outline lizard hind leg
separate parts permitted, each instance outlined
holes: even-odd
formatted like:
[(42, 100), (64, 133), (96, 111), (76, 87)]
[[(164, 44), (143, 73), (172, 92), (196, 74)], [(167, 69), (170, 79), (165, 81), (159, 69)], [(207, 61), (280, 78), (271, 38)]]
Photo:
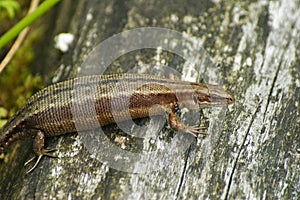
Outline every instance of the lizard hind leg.
[(45, 136), (43, 132), (39, 130), (38, 130), (34, 139), (33, 147), (34, 153), (35, 151), (35, 156), (28, 160), (24, 165), (25, 166), (32, 162), (37, 156), (37, 160), (32, 168), (27, 171), (26, 174), (27, 174), (33, 171), (36, 167), (40, 161), (43, 156), (56, 157), (58, 156), (48, 153), (51, 152), (58, 150), (54, 148), (50, 149), (44, 149), (44, 144)]

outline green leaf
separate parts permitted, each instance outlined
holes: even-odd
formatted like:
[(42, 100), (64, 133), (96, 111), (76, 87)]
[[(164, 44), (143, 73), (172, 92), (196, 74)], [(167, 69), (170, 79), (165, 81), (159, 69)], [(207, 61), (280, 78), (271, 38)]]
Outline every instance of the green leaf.
[(19, 3), (15, 0), (0, 0), (0, 9), (5, 9), (10, 19), (14, 18), (15, 14), (15, 11), (17, 11), (21, 8), (20, 7)]

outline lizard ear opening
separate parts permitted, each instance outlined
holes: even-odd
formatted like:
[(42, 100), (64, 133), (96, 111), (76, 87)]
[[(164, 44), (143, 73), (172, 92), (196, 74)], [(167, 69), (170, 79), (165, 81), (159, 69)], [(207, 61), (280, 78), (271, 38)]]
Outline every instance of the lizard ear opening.
[(199, 100), (198, 101), (198, 96), (199, 95), (195, 94), (193, 96), (193, 102), (196, 104), (198, 104)]

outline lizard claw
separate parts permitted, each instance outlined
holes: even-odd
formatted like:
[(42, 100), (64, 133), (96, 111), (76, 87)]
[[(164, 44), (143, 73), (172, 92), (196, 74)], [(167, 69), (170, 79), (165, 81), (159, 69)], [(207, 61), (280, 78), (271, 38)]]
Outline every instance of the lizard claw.
[(192, 126), (186, 126), (186, 131), (184, 132), (186, 132), (193, 135), (195, 137), (196, 137), (200, 134), (207, 135), (208, 133), (204, 131), (200, 131), (203, 129), (205, 129), (205, 127), (200, 127), (196, 125)]
[(198, 137), (199, 134), (207, 135), (208, 133), (204, 131), (200, 131), (203, 129), (205, 129), (205, 127), (200, 127), (196, 125), (192, 126), (182, 125), (179, 130), (192, 135), (195, 137)]
[(37, 157), (37, 161), (35, 162), (34, 166), (27, 171), (26, 174), (28, 174), (34, 170), (40, 161), (43, 156), (45, 156), (57, 158), (57, 155), (49, 154), (49, 152), (52, 152), (58, 150), (54, 148), (51, 149), (43, 149), (41, 153), (39, 154), (41, 155), (34, 156), (31, 158), (26, 162), (25, 162), (24, 166), (28, 165), (30, 163)]

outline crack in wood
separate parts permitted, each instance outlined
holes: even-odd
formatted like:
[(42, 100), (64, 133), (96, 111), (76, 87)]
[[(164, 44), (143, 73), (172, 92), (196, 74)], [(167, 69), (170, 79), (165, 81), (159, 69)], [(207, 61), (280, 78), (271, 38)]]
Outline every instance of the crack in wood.
[(225, 200), (230, 199), (228, 198), (231, 187), (233, 181), (233, 177), (237, 168), (237, 164), (244, 146), (246, 142), (247, 137), (249, 136), (250, 130), (254, 121), (255, 117), (259, 110), (261, 106), (262, 100), (258, 103), (257, 109), (256, 107), (255, 111), (252, 116), (253, 116), (251, 120), (247, 129), (247, 131), (243, 140), (242, 144), (240, 146), (239, 151), (236, 158), (234, 162), (233, 168), (231, 172), (228, 184), (226, 191), (225, 198)]
[(187, 153), (185, 157), (185, 161), (183, 169), (181, 174), (181, 178), (179, 183), (175, 197), (175, 199), (180, 199), (179, 195), (184, 181), (185, 175), (187, 169), (187, 165), (190, 152), (191, 148), (191, 146), (190, 146), (187, 151)]

